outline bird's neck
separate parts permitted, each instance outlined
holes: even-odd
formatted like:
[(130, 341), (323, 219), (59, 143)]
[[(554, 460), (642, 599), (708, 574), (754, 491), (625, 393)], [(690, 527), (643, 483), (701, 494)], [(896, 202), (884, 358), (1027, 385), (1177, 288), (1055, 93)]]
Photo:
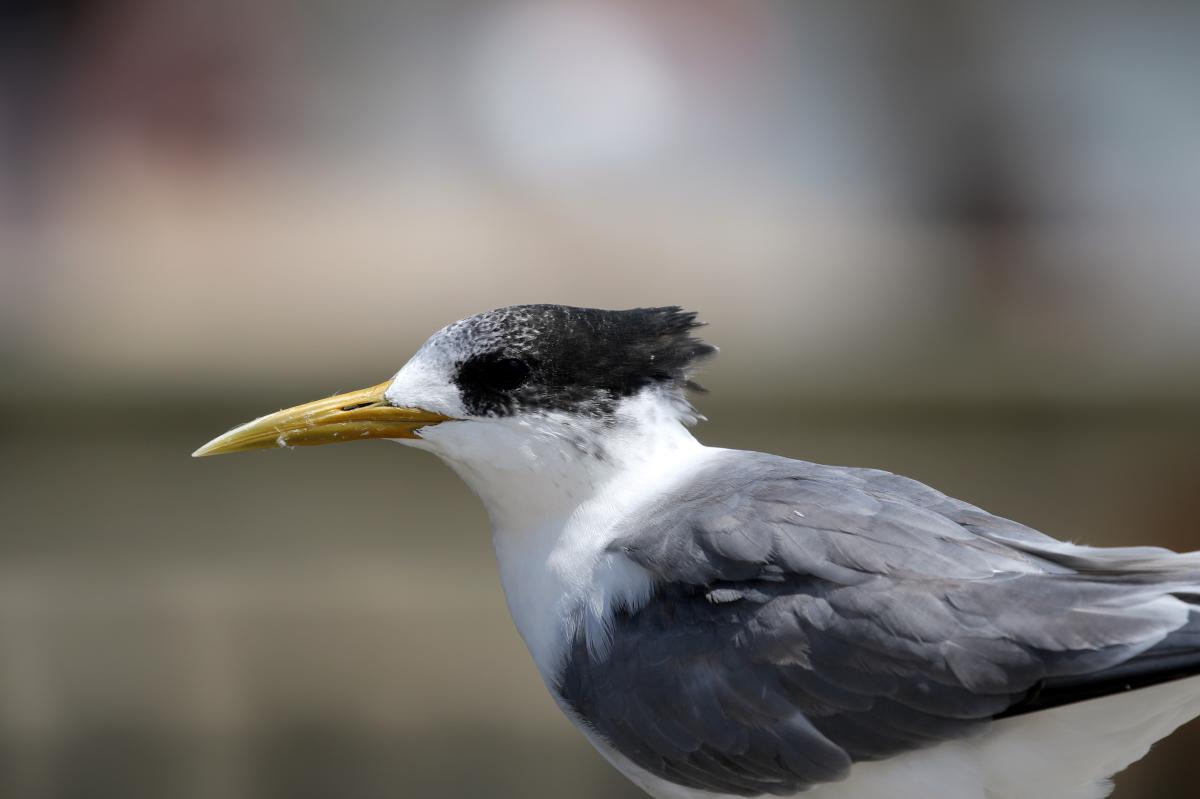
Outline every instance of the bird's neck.
[(712, 452), (697, 441), (670, 407), (648, 401), (621, 415), (615, 424), (601, 425), (575, 419), (550, 420), (542, 427), (501, 424), (477, 425), (475, 446), (488, 457), (474, 457), (475, 450), (455, 449), (439, 425), (438, 452), (483, 500), (492, 521), (493, 539), (502, 581), (512, 615), (544, 677), (551, 679), (561, 661), (563, 646), (581, 623), (603, 633), (611, 607), (635, 603), (651, 589), (649, 577), (632, 562), (608, 550), (618, 523), (639, 507), (655, 500), (693, 470)]
[(562, 523), (584, 505), (608, 493), (612, 485), (703, 449), (687, 428), (676, 407), (654, 395), (628, 399), (613, 418), (603, 420), (551, 414), (535, 419), (505, 419), (459, 426), (448, 424), (431, 429), (427, 436), (434, 449), (483, 501), (495, 530), (532, 531)]

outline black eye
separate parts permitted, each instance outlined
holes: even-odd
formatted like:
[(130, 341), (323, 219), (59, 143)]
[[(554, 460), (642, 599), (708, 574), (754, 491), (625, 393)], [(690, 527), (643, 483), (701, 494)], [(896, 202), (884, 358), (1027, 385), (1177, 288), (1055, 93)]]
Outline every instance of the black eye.
[(518, 358), (491, 356), (481, 356), (465, 363), (460, 370), (459, 383), (493, 391), (510, 391), (524, 384), (530, 376), (531, 368), (526, 362)]

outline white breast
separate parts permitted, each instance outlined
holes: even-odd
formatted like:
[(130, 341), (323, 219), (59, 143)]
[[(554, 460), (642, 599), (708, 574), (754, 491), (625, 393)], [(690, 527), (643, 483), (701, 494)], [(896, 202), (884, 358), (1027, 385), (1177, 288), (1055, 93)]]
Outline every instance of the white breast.
[(607, 550), (621, 521), (694, 474), (717, 451), (697, 445), (669, 449), (622, 471), (619, 477), (601, 485), (596, 493), (561, 517), (546, 519), (535, 527), (498, 524), (492, 532), (503, 588), (515, 623), (544, 678), (550, 679), (556, 674), (579, 625), (587, 626), (589, 646), (604, 648), (608, 643), (610, 610), (615, 606), (636, 606), (649, 596), (652, 586), (650, 575), (623, 555)]

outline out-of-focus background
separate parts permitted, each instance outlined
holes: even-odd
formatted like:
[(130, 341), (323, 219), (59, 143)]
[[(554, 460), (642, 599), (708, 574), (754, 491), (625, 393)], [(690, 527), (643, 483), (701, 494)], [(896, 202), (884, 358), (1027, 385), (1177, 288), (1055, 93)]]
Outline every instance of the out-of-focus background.
[[(385, 379), (438, 326), (495, 305), (545, 301), (606, 307), (678, 303), (701, 311), (723, 353), (703, 374), (704, 442), (899, 471), (1059, 536), (1096, 544), (1200, 544), (1200, 3), (1142, 3), (605, 1), (387, 2), (119, 0), (110, 2), (6, 2), (0, 24), (0, 796), (159, 799), (636, 796), (557, 713), (506, 616), (481, 508), (438, 461), (384, 442), (196, 461), (187, 455), (214, 434), (263, 412)], [(1200, 776), (1196, 723), (1118, 779), (1117, 797), (1193, 798)]]

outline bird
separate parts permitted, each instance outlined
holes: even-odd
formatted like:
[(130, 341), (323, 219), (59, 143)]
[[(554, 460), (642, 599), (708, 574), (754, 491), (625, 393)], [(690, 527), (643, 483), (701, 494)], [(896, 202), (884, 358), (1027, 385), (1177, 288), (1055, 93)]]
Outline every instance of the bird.
[(654, 799), (803, 796), (809, 799), (1096, 799), (1111, 793), (1111, 776), (1143, 756), (1151, 745), (1200, 713), (1200, 555), (1147, 546), (1099, 548), (1059, 540), (886, 470), (822, 465), (770, 454), (704, 446), (690, 430), (702, 418), (690, 401), (695, 372), (717, 349), (698, 338), (698, 316), (677, 306), (608, 310), (536, 303), (495, 309), (455, 322), (432, 335), (390, 381), (263, 416), (213, 439), (194, 456), (384, 438), (436, 454), (465, 481), (486, 507), (501, 581), (511, 616), (555, 702), (609, 762)]

